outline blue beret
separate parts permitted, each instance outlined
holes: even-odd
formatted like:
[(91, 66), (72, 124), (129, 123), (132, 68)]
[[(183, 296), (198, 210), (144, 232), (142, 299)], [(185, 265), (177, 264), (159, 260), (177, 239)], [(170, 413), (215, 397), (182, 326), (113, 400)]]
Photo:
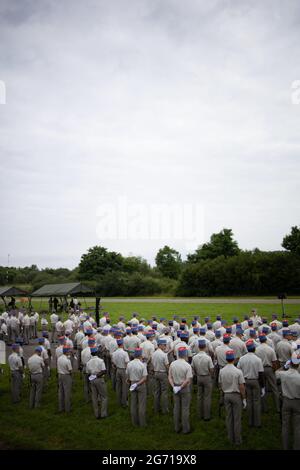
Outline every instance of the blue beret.
[(124, 343), (123, 339), (118, 339), (117, 341), (117, 345), (122, 345)]
[(220, 330), (216, 330), (215, 332), (215, 336), (217, 337), (221, 337), (221, 331)]
[(166, 345), (167, 344), (167, 340), (163, 339), (158, 339), (158, 345)]
[(179, 356), (183, 356), (187, 355), (188, 350), (186, 349), (188, 348), (180, 347), (178, 350), (178, 354)]
[(221, 320), (221, 316), (219, 315), (217, 315), (216, 320), (220, 321)]
[(201, 327), (199, 330), (201, 334), (205, 334), (206, 333), (206, 329)]
[(42, 343), (41, 344), (45, 342), (45, 338), (38, 338), (38, 343)]
[(259, 335), (259, 338), (260, 342), (266, 342), (267, 340), (267, 339), (266, 335), (262, 334), (264, 335)]
[(232, 327), (227, 327), (226, 329), (226, 333), (232, 333)]
[(189, 333), (186, 331), (182, 331), (181, 334), (181, 338), (188, 338), (189, 337)]
[(174, 322), (171, 320), (168, 322), (169, 326), (173, 326)]
[(91, 348), (90, 349), (91, 353), (95, 353), (99, 350), (98, 349), (97, 347), (93, 347)]
[(255, 344), (253, 340), (248, 340), (246, 343), (247, 350), (250, 352), (254, 350), (255, 350)]
[(41, 352), (44, 350), (39, 346), (38, 345), (35, 349), (36, 352)]
[(291, 334), (290, 330), (283, 330), (282, 332), (283, 336), (287, 336)]
[(241, 334), (242, 336), (243, 332), (243, 329), (241, 328), (236, 328), (236, 334)]
[(233, 360), (235, 359), (235, 355), (233, 350), (229, 350), (227, 351), (226, 352), (226, 360), (231, 361), (229, 360)]
[(137, 357), (141, 357), (142, 355), (142, 349), (140, 348), (136, 348), (134, 352), (134, 356)]
[(199, 332), (199, 327), (194, 327), (193, 330), (194, 334), (195, 333)]
[(63, 349), (63, 353), (66, 353), (70, 351), (70, 348), (68, 346), (64, 346)]
[(203, 339), (199, 339), (198, 342), (199, 347), (205, 347), (206, 345), (206, 341)]

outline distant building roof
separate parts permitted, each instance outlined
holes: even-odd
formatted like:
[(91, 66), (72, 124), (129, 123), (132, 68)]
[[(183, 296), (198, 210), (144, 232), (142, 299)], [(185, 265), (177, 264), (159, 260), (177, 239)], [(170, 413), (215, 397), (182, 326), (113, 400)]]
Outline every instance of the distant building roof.
[(55, 284), (47, 284), (35, 291), (30, 295), (33, 297), (44, 297), (56, 296), (79, 295), (94, 295), (94, 291), (90, 288), (86, 286), (79, 282), (75, 283)]
[(0, 289), (0, 297), (11, 296), (27, 296), (28, 294), (29, 293), (25, 291), (20, 289), (13, 286), (1, 286)]

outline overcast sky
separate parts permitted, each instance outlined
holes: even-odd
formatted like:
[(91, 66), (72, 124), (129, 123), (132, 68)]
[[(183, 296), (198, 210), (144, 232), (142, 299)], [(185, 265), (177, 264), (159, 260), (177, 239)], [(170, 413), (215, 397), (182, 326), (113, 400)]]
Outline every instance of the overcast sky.
[[(185, 255), (225, 226), (232, 229), (241, 249), (279, 250), (283, 236), (300, 223), (300, 104), (293, 102), (292, 84), (300, 78), (299, 46), (300, 42), (300, 5), (298, 0), (231, 1), (169, 0), (106, 0), (64, 1), (0, 0), (0, 69), (1, 91), (6, 86), (6, 104), (0, 104), (1, 206), (1, 243), (0, 264), (6, 265), (10, 253), (10, 264), (17, 266), (36, 264), (40, 267), (75, 267), (88, 248), (97, 244), (122, 253), (140, 255), (152, 263), (158, 249), (167, 243)], [(187, 232), (176, 238), (173, 225), (168, 236), (161, 235), (151, 240), (152, 207), (160, 203), (171, 210), (174, 203), (178, 206), (177, 223), (186, 225), (180, 214), (192, 211), (197, 223), (194, 236)], [(110, 228), (121, 219), (128, 229), (128, 238)]]

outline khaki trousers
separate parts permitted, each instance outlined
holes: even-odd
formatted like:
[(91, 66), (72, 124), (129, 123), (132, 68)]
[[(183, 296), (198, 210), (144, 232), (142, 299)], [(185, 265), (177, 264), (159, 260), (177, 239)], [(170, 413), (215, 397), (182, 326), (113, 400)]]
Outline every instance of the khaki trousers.
[(23, 374), (18, 371), (12, 371), (11, 374), (11, 385), (12, 399), (13, 403), (16, 403), (20, 401), (21, 397), (21, 391), (23, 380), (23, 376), (21, 375)]
[(24, 342), (27, 346), (29, 344), (30, 334), (30, 327), (29, 325), (25, 325), (24, 328), (23, 336), (24, 340)]
[(258, 380), (254, 379), (245, 379), (246, 390), (247, 404), (248, 418), (249, 422), (249, 426), (260, 427), (261, 425), (261, 391), (260, 386)]
[(58, 382), (59, 388), (58, 392), (59, 398), (59, 411), (61, 411), (70, 412), (71, 408), (71, 400), (72, 382), (72, 378), (70, 374), (58, 374)]
[(131, 417), (133, 425), (139, 426), (143, 427), (146, 426), (146, 414), (147, 394), (147, 390), (146, 383), (142, 383), (144, 384), (138, 386), (131, 394), (131, 404), (130, 402)]
[(238, 393), (224, 393), (224, 404), (226, 412), (226, 424), (228, 435), (229, 440), (236, 445), (240, 445), (242, 441), (241, 434), (241, 424), (242, 408), (242, 404), (241, 395)]
[[(107, 389), (106, 384), (104, 378), (97, 378), (90, 382), (91, 386), (91, 392), (93, 408), (95, 416), (97, 419), (101, 416), (102, 418), (107, 417), (108, 413), (108, 406)], [(99, 400), (101, 404), (101, 411), (99, 405)]]
[(266, 393), (264, 397), (262, 399), (262, 407), (263, 411), (267, 411), (268, 407), (267, 406), (267, 392), (272, 392), (274, 399), (276, 410), (278, 413), (280, 410), (279, 397), (279, 393), (276, 381), (275, 373), (272, 367), (268, 366), (264, 367), (264, 373), (266, 384)]
[(169, 385), (167, 372), (154, 372), (154, 412), (157, 413), (161, 410), (164, 415), (169, 412), (168, 405), (168, 391)]
[(300, 399), (290, 399), (283, 396), (282, 415), (282, 438), (284, 451), (290, 449), (289, 442), (293, 436), (293, 450), (300, 450)]
[(200, 419), (204, 418), (205, 420), (209, 420), (211, 416), (211, 405), (212, 391), (213, 385), (212, 378), (209, 374), (205, 376), (197, 376), (198, 394), (197, 399), (198, 397), (198, 415)]
[(30, 408), (38, 408), (40, 405), (43, 387), (43, 376), (42, 372), (37, 374), (31, 374), (31, 381), (30, 396), (30, 400), (29, 404)]
[(174, 406), (174, 410), (173, 414), (174, 418), (174, 424), (175, 432), (180, 432), (181, 428), (182, 428), (183, 433), (190, 433), (190, 414), (191, 392), (191, 386), (187, 386), (176, 394), (173, 394)]
[(56, 338), (56, 326), (55, 324), (51, 324), (51, 341), (52, 343), (55, 342)]
[(126, 381), (126, 370), (124, 369), (117, 368), (116, 371), (116, 390), (117, 398), (119, 405), (123, 406), (127, 406), (128, 398), (128, 385)]
[(83, 378), (84, 394), (84, 398), (87, 404), (88, 402), (89, 404), (91, 397), (90, 399), (91, 393), (91, 387), (89, 379), (89, 373), (88, 375), (85, 371), (85, 367), (84, 365), (83, 374)]

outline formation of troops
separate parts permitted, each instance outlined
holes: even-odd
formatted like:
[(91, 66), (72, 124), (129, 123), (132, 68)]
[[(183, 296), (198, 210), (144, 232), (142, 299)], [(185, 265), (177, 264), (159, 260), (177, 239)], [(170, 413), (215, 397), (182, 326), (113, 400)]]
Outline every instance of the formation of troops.
[[(148, 396), (154, 395), (154, 413), (168, 414), (172, 403), (175, 432), (190, 433), (190, 408), (194, 387), (197, 391), (197, 411), (199, 420), (210, 421), (212, 413), (212, 394), (215, 386), (219, 391), (219, 414), (223, 405), (226, 412), (226, 424), (229, 440), (236, 445), (242, 444), (242, 410), (247, 410), (249, 427), (261, 428), (261, 417), (268, 407), (268, 396), (272, 395), (277, 413), (282, 425), (282, 441), (284, 449), (300, 449), (300, 319), (279, 321), (277, 315), (273, 315), (271, 322), (259, 316), (254, 308), (242, 321), (235, 317), (230, 325), (219, 315), (212, 321), (208, 316), (201, 322), (198, 315), (190, 322), (175, 315), (172, 320), (153, 317), (149, 321), (134, 314), (128, 322), (122, 315), (117, 324), (112, 324), (108, 313), (104, 313), (98, 325), (92, 316), (80, 310), (70, 309), (66, 322), (53, 310), (49, 323), (45, 314), (41, 319), (38, 313), (13, 310), (1, 314), (0, 336), (12, 349), (8, 359), (11, 376), (12, 399), (15, 404), (20, 400), (25, 368), (30, 375), (30, 408), (38, 408), (42, 401), (42, 392), (46, 389), (51, 370), (56, 369), (58, 384), (58, 403), (60, 412), (70, 412), (72, 397), (72, 374), (77, 368), (82, 374), (84, 399), (92, 404), (94, 414), (97, 419), (108, 418), (108, 403), (107, 380), (111, 380), (119, 405), (130, 408), (132, 424), (138, 426), (147, 426), (146, 408)], [(27, 345), (31, 339), (37, 342), (34, 352), (25, 365), (23, 344)], [(56, 343), (55, 355), (51, 351), (51, 343)], [(41, 326), (41, 332), (38, 338), (39, 322)]]

